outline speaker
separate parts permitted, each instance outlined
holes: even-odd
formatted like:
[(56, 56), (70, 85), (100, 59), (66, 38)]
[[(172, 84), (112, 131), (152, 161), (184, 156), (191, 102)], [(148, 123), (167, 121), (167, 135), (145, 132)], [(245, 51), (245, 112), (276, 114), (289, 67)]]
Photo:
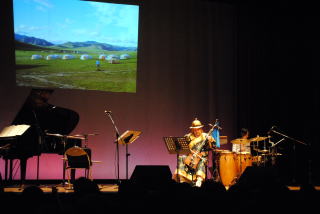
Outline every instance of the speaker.
[(278, 181), (279, 177), (276, 169), (271, 167), (264, 167), (252, 166), (248, 166), (242, 174), (238, 182), (240, 184), (246, 184), (259, 185), (263, 185), (271, 183)]
[(147, 186), (154, 185), (163, 185), (167, 184), (172, 181), (172, 174), (170, 169), (169, 166), (165, 165), (136, 165), (136, 166), (129, 180), (133, 183), (141, 185), (149, 185)]

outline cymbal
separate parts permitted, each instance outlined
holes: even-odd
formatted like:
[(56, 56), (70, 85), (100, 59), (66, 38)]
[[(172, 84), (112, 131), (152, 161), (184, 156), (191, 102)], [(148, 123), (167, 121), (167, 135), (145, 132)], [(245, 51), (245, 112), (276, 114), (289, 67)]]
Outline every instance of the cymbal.
[(80, 136), (66, 136), (66, 138), (73, 139), (85, 140), (85, 138)]
[(283, 154), (279, 153), (265, 153), (267, 154), (262, 154), (262, 156), (280, 156)]
[(46, 135), (51, 136), (60, 137), (64, 137), (64, 135), (53, 133), (46, 133)]
[(258, 152), (262, 153), (266, 153), (270, 151), (268, 150), (258, 150)]
[(89, 136), (94, 136), (99, 134), (97, 133), (94, 133), (90, 134), (80, 134), (72, 135), (72, 137), (80, 137), (85, 138)]
[(239, 139), (235, 139), (230, 142), (233, 144), (244, 144), (252, 142), (251, 141), (247, 139), (237, 138)]
[(258, 137), (251, 138), (250, 141), (255, 142), (262, 141), (268, 138), (269, 137), (264, 137), (256, 136)]
[(75, 139), (79, 139), (84, 140), (84, 138), (79, 136), (76, 136), (64, 135), (52, 133), (46, 133), (46, 135), (51, 136), (53, 136), (63, 138)]

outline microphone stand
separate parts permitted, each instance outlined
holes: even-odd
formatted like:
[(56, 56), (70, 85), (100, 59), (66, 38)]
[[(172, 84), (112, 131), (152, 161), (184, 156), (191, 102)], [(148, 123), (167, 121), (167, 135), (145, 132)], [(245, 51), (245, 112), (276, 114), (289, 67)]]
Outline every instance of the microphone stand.
[(282, 136), (285, 138), (292, 140), (306, 146), (309, 146), (307, 144), (301, 141), (295, 139), (284, 134), (274, 130), (271, 131)]
[(105, 112), (110, 119), (114, 127), (116, 134), (116, 142), (115, 140), (116, 146), (116, 151), (117, 167), (117, 180), (118, 184), (120, 184), (119, 169), (119, 144), (118, 139), (120, 135), (118, 130), (112, 117), (111, 112), (112, 111), (105, 111)]
[[(270, 130), (273, 132), (283, 137), (285, 137), (274, 145), (274, 146), (282, 141), (286, 138), (303, 145), (307, 146), (309, 145), (301, 141), (297, 140), (282, 133), (274, 130)], [(294, 158), (293, 162), (294, 166), (293, 167), (294, 169), (292, 181), (294, 185), (296, 182), (296, 177), (295, 179), (296, 175), (296, 146), (294, 142), (293, 144), (293, 152)], [(310, 166), (308, 166), (309, 168), (309, 174), (310, 172)], [(310, 159), (309, 162), (310, 164)]]

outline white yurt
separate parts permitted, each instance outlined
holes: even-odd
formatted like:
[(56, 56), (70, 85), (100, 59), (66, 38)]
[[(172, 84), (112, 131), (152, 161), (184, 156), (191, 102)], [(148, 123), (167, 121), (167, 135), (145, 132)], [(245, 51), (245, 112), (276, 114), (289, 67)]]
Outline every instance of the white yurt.
[(100, 54), (99, 57), (100, 60), (104, 60), (108, 57), (104, 54)]
[(74, 56), (69, 54), (66, 54), (62, 56), (62, 59), (66, 60), (70, 59), (74, 59), (75, 57)]
[(119, 60), (119, 56), (114, 54), (111, 54), (107, 56), (107, 60)]
[(46, 60), (51, 60), (58, 59), (57, 55), (48, 55), (47, 57), (46, 55)]
[(52, 55), (56, 57), (56, 59), (61, 59), (62, 57), (62, 56), (58, 54), (56, 54)]
[(120, 57), (118, 55), (112, 54), (110, 55), (108, 55), (107, 58), (108, 62), (112, 64), (118, 64), (119, 62)]
[(31, 56), (31, 60), (43, 59), (41, 58), (43, 58), (42, 55), (38, 55), (36, 54)]
[(92, 56), (90, 55), (84, 54), (80, 56), (80, 58), (81, 60), (85, 60), (92, 59)]
[(130, 57), (130, 55), (128, 54), (122, 54), (121, 56), (120, 54), (120, 59), (129, 59)]

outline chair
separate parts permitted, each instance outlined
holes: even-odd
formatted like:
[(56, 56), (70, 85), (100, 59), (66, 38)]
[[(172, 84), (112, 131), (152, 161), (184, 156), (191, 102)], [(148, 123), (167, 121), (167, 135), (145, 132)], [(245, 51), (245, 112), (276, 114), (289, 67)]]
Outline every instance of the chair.
[(71, 177), (71, 170), (82, 169), (86, 170), (85, 171), (85, 177), (91, 180), (93, 180), (91, 171), (91, 167), (93, 162), (99, 162), (97, 161), (92, 161), (91, 158), (91, 150), (87, 148), (83, 148), (76, 146), (75, 146), (66, 150), (65, 154), (64, 155), (64, 160), (66, 161), (65, 168), (67, 176), (69, 186), (71, 186), (71, 181), (70, 183)]

